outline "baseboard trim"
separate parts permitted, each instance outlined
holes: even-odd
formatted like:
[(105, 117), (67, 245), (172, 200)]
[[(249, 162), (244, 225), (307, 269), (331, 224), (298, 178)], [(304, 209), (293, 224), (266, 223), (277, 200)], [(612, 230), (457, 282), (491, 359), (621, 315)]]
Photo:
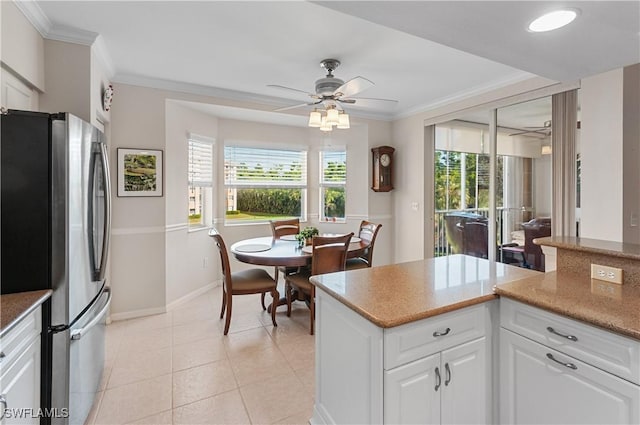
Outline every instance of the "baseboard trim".
[(220, 281), (216, 281), (206, 285), (179, 298), (171, 302), (166, 306), (166, 310), (169, 311), (173, 310), (182, 305), (198, 297), (204, 293), (220, 285)]
[(115, 321), (126, 320), (141, 317), (159, 314), (165, 313), (168, 310), (164, 307), (158, 307), (154, 308), (144, 309), (112, 314), (108, 317), (108, 321)]

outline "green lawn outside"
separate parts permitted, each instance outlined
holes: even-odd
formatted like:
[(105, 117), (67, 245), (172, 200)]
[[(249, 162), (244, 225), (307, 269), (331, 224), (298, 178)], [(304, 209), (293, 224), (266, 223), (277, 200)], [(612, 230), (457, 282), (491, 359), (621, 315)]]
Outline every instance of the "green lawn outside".
[(233, 222), (234, 221), (258, 221), (279, 220), (293, 218), (293, 217), (286, 215), (279, 215), (258, 213), (254, 213), (238, 211), (237, 213), (235, 212), (232, 214), (227, 214), (226, 217), (227, 221)]

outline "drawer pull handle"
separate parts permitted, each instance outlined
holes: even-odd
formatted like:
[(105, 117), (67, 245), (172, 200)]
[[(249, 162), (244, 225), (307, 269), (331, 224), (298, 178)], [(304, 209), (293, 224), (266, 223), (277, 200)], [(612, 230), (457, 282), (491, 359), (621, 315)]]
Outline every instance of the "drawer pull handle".
[(6, 356), (4, 352), (0, 351), (0, 361), (2, 361)]
[(444, 336), (449, 334), (451, 330), (448, 326), (444, 332), (441, 332), (437, 331), (433, 332), (433, 337), (437, 337)]
[(7, 401), (4, 395), (0, 395), (0, 403), (2, 406), (2, 408), (0, 417), (4, 417), (5, 410), (7, 409), (8, 405), (7, 406)]
[(452, 376), (450, 368), (448, 363), (446, 363), (445, 366), (446, 377), (445, 380), (445, 386), (448, 386), (451, 381)]
[(436, 384), (434, 390), (437, 392), (439, 389), (441, 385), (441, 377), (440, 372), (438, 367), (436, 367), (435, 370), (436, 380)]
[(566, 335), (558, 332), (551, 327), (547, 327), (546, 329), (551, 333), (565, 338), (572, 341), (577, 342), (578, 340), (579, 339), (575, 336), (571, 335)]
[(562, 362), (554, 358), (552, 354), (551, 353), (547, 353), (546, 356), (551, 360), (561, 365), (571, 369), (573, 370), (577, 370), (577, 366), (576, 365), (572, 363), (568, 363)]

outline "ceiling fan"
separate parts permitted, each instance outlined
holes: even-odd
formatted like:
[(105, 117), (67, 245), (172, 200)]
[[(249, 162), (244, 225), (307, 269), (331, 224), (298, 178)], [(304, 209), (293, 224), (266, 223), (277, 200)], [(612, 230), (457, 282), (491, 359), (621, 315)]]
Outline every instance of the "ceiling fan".
[(551, 134), (552, 130), (552, 120), (548, 120), (543, 123), (543, 126), (534, 127), (536, 126), (528, 127), (530, 126), (525, 126), (523, 130), (513, 133), (509, 134), (509, 136), (513, 136), (527, 134), (542, 136), (547, 137)]
[(369, 106), (373, 107), (398, 102), (397, 100), (386, 99), (353, 97), (355, 95), (373, 86), (373, 82), (361, 76), (354, 77), (346, 82), (338, 78), (333, 75), (334, 70), (340, 65), (340, 61), (335, 59), (325, 59), (320, 62), (320, 66), (327, 70), (327, 75), (315, 81), (315, 93), (309, 93), (303, 90), (277, 85), (267, 85), (270, 87), (308, 95), (312, 100), (308, 102), (294, 105), (277, 109), (274, 111), (284, 111), (306, 106), (321, 105), (327, 109), (335, 108), (339, 110), (343, 109), (341, 104), (356, 104), (360, 106)]

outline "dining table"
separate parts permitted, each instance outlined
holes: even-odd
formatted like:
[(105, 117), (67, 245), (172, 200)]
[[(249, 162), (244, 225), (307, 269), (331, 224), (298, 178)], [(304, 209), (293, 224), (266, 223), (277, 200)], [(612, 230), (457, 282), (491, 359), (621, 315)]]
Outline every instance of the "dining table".
[[(262, 266), (273, 266), (277, 267), (281, 266), (289, 268), (304, 267), (311, 264), (312, 256), (312, 249), (311, 245), (300, 247), (294, 235), (288, 235), (276, 240), (271, 236), (246, 239), (233, 243), (230, 248), (230, 251), (237, 260), (244, 263)], [(353, 236), (348, 247), (347, 258), (354, 258), (363, 255), (369, 245), (369, 241), (363, 240), (355, 236)], [(325, 233), (320, 236), (340, 236), (345, 234)], [(279, 300), (277, 305), (282, 305), (286, 304), (286, 298), (283, 297)], [(268, 307), (270, 312), (271, 306)]]

